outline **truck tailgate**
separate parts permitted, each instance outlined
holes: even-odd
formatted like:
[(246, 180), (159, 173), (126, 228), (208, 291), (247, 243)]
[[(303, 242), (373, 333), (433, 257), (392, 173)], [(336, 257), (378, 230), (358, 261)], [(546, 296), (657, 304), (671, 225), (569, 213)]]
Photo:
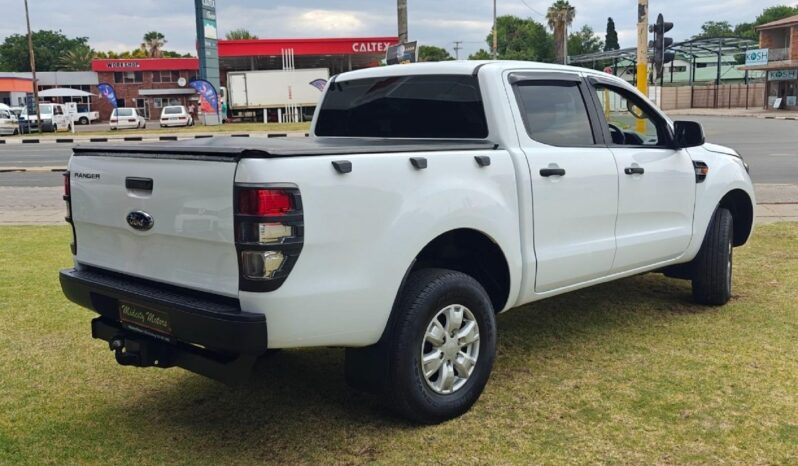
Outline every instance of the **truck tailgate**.
[[(218, 160), (136, 158), (117, 153), (112, 156), (92, 155), (71, 158), (69, 166), (71, 189), (72, 218), (75, 229), (77, 249), (76, 260), (80, 263), (175, 285), (236, 297), (238, 293), (238, 265), (234, 239), (233, 186), (237, 163), (234, 158)], [(149, 179), (153, 189), (147, 190)]]

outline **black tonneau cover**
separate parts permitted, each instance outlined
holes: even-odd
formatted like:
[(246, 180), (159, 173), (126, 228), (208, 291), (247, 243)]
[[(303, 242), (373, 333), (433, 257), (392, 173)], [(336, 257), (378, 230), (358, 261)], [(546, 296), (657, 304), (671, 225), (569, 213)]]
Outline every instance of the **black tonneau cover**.
[(301, 156), (415, 152), (477, 150), (491, 150), (497, 148), (496, 144), (487, 140), (453, 140), (407, 139), (341, 138), (245, 138), (219, 136), (211, 138), (204, 138), (180, 141), (130, 144), (101, 144), (79, 145), (74, 148), (74, 156), (89, 156), (94, 155), (151, 158), (227, 159), (234, 161), (244, 158), (269, 158)]

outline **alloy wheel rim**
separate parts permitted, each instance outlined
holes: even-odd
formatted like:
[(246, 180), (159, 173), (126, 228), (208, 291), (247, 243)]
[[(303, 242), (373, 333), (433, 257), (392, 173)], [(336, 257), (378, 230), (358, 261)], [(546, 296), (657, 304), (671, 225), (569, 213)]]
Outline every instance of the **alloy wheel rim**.
[(462, 388), (467, 382), (474, 371), (479, 355), (480, 337), (478, 324), (472, 312), (465, 306), (458, 304), (451, 304), (438, 311), (428, 324), (421, 344), (420, 363), (420, 369), (429, 387), (438, 394), (451, 394)]

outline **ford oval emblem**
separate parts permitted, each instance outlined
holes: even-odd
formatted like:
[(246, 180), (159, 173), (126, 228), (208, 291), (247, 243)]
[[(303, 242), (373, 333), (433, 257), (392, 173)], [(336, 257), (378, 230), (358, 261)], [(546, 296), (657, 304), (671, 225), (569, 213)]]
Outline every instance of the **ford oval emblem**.
[(147, 231), (151, 229), (154, 225), (154, 220), (151, 215), (143, 211), (132, 211), (127, 215), (126, 219), (128, 224), (134, 229), (141, 231)]

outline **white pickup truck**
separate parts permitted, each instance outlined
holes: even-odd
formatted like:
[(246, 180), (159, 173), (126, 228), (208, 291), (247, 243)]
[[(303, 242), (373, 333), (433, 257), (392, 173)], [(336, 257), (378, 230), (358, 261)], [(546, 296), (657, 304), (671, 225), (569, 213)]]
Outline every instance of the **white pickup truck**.
[(62, 270), (59, 277), (67, 298), (100, 314), (92, 322), (92, 337), (108, 341), (121, 365), (179, 367), (224, 381), (244, 380), (256, 360), (270, 349), (308, 347), (346, 347), (345, 377), (352, 386), (380, 393), (398, 413), (420, 423), (435, 423), (461, 415), (477, 400), (488, 379), (495, 355), (496, 314), (531, 302), (592, 285), (652, 271), (690, 280), (696, 302), (722, 306), (732, 295), (732, 248), (745, 244), (752, 232), (754, 195), (747, 165), (734, 150), (705, 142), (700, 124), (670, 120), (623, 80), (585, 69), (524, 62), (460, 62), (390, 66), (345, 73), (332, 78), (314, 116), (310, 138), (264, 139), (215, 138), (171, 143), (78, 147), (70, 161), (65, 185), (68, 216), (73, 232), (74, 268)]

